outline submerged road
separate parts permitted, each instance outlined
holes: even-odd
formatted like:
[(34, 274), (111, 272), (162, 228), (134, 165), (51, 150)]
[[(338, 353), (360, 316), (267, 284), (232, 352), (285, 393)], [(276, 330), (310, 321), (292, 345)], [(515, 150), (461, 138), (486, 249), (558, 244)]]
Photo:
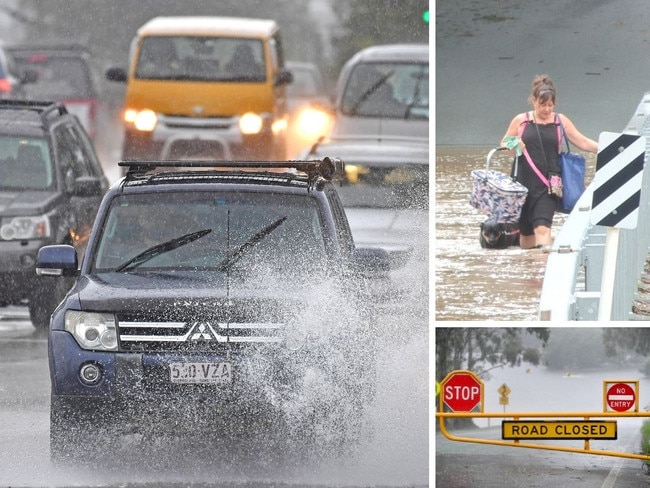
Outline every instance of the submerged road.
[[(435, 443), (436, 486), (448, 488), (546, 488), (569, 487), (610, 488), (638, 488), (650, 486), (650, 477), (642, 461), (606, 456), (488, 445), (450, 441), (437, 432)], [(639, 421), (631, 421), (619, 421), (619, 441), (591, 441), (591, 449), (603, 449), (626, 452), (636, 452), (640, 442)], [(488, 439), (501, 439), (501, 427), (483, 428), (480, 434), (475, 430), (452, 433), (457, 435), (478, 436)], [(566, 441), (553, 441), (555, 445), (566, 445)], [(573, 442), (574, 446), (580, 449), (582, 442)]]

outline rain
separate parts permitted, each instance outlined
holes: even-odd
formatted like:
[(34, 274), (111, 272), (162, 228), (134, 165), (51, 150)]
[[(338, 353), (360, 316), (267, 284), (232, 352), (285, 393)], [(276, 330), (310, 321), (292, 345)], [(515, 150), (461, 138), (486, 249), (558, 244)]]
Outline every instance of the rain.
[[(381, 245), (384, 238), (389, 249), (399, 248), (403, 261), (384, 283), (364, 283), (362, 291), (344, 282), (323, 280), (316, 286), (302, 289), (304, 306), (294, 328), (287, 331), (298, 344), (307, 342), (313, 354), (296, 354), (285, 364), (287, 376), (298, 370), (303, 374), (290, 390), (266, 380), (275, 373), (262, 355), (252, 355), (241, 374), (249, 379), (244, 386), (257, 400), (247, 405), (211, 405), (201, 395), (166, 405), (172, 417), (162, 415), (162, 407), (151, 405), (136, 414), (149, 419), (151, 430), (128, 432), (116, 437), (100, 429), (87, 442), (87, 451), (60, 464), (50, 461), (49, 437), (50, 376), (47, 353), (47, 331), (33, 329), (25, 303), (0, 304), (0, 440), (0, 486), (51, 487), (75, 486), (264, 487), (268, 486), (353, 487), (421, 487), (429, 485), (429, 334), (429, 248), (427, 191), (419, 187), (411, 205), (397, 218), (368, 223), (366, 209), (350, 217), (355, 240)], [(123, 174), (117, 166), (123, 137), (121, 123), (125, 86), (107, 81), (105, 73), (108, 68), (127, 65), (133, 37), (140, 26), (157, 15), (205, 15), (273, 18), (281, 25), (286, 59), (313, 62), (321, 68), (328, 93), (332, 95), (341, 65), (356, 51), (371, 44), (429, 42), (423, 15), (429, 3), (416, 0), (376, 7), (374, 1), (324, 0), (241, 0), (233, 3), (196, 0), (181, 3), (149, 0), (138, 2), (0, 0), (0, 35), (3, 45), (63, 43), (77, 43), (92, 52), (90, 61), (98, 99), (93, 142), (107, 178), (113, 183)], [(293, 284), (300, 286), (326, 274), (309, 255), (291, 256), (298, 274), (259, 263), (264, 252), (262, 244), (227, 270), (235, 281), (254, 287), (247, 274), (265, 283), (267, 295), (279, 295)], [(356, 324), (363, 327), (363, 333), (372, 338), (372, 348), (351, 333)], [(177, 312), (197, 305), (190, 297), (179, 297)], [(160, 228), (167, 228), (169, 216), (160, 214), (153, 219)], [(381, 298), (375, 301), (358, 301), (368, 290)], [(195, 252), (207, 235), (187, 245), (187, 251)], [(93, 416), (110, 422), (112, 412), (96, 411)], [(373, 363), (374, 379), (359, 373)], [(304, 142), (302, 147), (290, 147), (293, 157), (309, 146)], [(83, 430), (80, 423), (70, 428), (72, 437)], [(305, 234), (296, 236), (296, 244), (309, 238)], [(211, 421), (217, 414), (222, 421), (216, 427)], [(386, 223), (393, 226), (388, 231), (379, 228)]]

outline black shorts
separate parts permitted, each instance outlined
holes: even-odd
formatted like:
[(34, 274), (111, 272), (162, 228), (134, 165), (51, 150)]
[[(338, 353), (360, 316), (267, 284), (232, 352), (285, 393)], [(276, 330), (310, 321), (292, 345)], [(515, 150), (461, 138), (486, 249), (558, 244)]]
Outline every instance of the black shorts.
[(541, 225), (551, 228), (554, 214), (557, 207), (557, 202), (555, 197), (545, 192), (532, 199), (528, 197), (523, 207), (519, 222), (519, 228), (521, 235), (527, 236), (534, 235), (534, 228)]

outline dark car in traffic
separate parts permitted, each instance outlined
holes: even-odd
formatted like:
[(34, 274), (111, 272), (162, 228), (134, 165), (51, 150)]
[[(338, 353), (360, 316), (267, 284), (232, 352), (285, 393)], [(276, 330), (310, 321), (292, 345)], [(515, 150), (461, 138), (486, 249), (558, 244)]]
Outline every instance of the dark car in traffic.
[(375, 371), (372, 308), (365, 291), (367, 280), (381, 279), (389, 267), (385, 251), (356, 247), (337, 191), (331, 180), (343, 172), (343, 162), (324, 158), (318, 161), (262, 162), (175, 161), (121, 162), (127, 175), (110, 188), (103, 200), (79, 271), (77, 253), (70, 245), (47, 246), (40, 250), (36, 271), (43, 276), (76, 276), (76, 283), (52, 316), (49, 337), (51, 388), (50, 452), (55, 461), (69, 461), (93, 451), (109, 452), (111, 443), (126, 434), (199, 436), (214, 444), (225, 429), (257, 419), (271, 419), (272, 428), (297, 432), (319, 445), (349, 437), (374, 392)]
[(35, 73), (35, 81), (24, 87), (25, 98), (33, 100), (49, 100), (63, 103), (69, 112), (77, 116), (90, 138), (94, 139), (97, 133), (98, 117), (100, 110), (100, 101), (92, 66), (92, 55), (84, 46), (75, 44), (55, 44), (43, 45), (22, 44), (11, 45), (6, 48), (11, 54), (17, 64), (22, 70)]
[(39, 247), (52, 244), (66, 244), (74, 246), (82, 256), (99, 203), (108, 184), (87, 134), (76, 117), (68, 113), (62, 104), (45, 101), (0, 100), (0, 305), (28, 303), (31, 321), (36, 328), (48, 327), (51, 314), (71, 284), (70, 279), (54, 283), (46, 283), (36, 278), (35, 267)]

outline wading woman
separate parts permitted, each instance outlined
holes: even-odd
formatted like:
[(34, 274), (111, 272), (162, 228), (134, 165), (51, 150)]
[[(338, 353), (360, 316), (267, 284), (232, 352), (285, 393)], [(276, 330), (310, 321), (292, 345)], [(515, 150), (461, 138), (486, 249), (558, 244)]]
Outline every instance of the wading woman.
[(583, 151), (597, 153), (598, 149), (597, 142), (584, 136), (567, 116), (555, 113), (556, 93), (553, 81), (546, 75), (536, 75), (532, 82), (532, 89), (529, 100), (534, 109), (514, 116), (500, 145), (505, 146), (508, 140), (518, 136), (521, 140), (519, 146), (521, 150), (525, 149), (531, 161), (523, 153), (517, 157), (517, 178), (528, 190), (528, 195), (522, 210), (519, 222), (521, 248), (548, 248), (552, 242), (551, 229), (553, 218), (557, 205), (557, 198), (549, 192), (549, 187), (542, 180), (531, 164), (532, 162), (540, 174), (549, 180), (551, 175), (560, 173), (559, 161), (558, 126), (560, 119), (570, 144), (574, 145)]

